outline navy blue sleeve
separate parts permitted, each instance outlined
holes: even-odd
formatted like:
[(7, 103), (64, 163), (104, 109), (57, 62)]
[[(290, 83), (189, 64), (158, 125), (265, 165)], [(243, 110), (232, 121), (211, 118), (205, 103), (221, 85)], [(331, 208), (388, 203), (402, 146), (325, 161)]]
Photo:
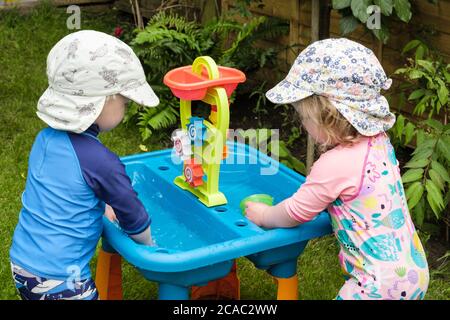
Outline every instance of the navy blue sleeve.
[(130, 178), (126, 174), (124, 165), (120, 160), (117, 155), (108, 150), (103, 144), (92, 137), (81, 134), (68, 133), (80, 164), (81, 170), (86, 183), (91, 187), (98, 198), (111, 206), (114, 210), (120, 226), (127, 233), (131, 235), (140, 233), (146, 229), (150, 224), (151, 220), (142, 203), (138, 198), (136, 193), (131, 184)]

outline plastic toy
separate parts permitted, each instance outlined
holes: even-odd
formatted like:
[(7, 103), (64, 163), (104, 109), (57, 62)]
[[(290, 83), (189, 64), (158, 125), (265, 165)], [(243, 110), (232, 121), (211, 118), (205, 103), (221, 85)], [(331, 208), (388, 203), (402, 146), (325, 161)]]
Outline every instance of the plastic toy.
[[(116, 256), (110, 254), (116, 252), (139, 270), (147, 280), (159, 282), (159, 299), (188, 299), (191, 286), (202, 287), (210, 282), (230, 275), (236, 258), (247, 257), (259, 268), (266, 270), (278, 280), (278, 299), (297, 299), (297, 259), (310, 239), (332, 233), (328, 213), (323, 212), (314, 220), (294, 228), (266, 230), (255, 225), (242, 216), (240, 205), (242, 199), (249, 195), (265, 193), (273, 196), (276, 202), (291, 196), (304, 181), (304, 177), (256, 150), (246, 145), (229, 143), (229, 157), (236, 157), (245, 154), (245, 164), (235, 164), (223, 163), (221, 170), (221, 190), (227, 195), (228, 204), (209, 208), (200, 203), (189, 193), (175, 186), (172, 181), (183, 168), (183, 164), (174, 164), (171, 160), (172, 150), (156, 151), (122, 158), (133, 185), (148, 211), (152, 216), (152, 231), (157, 247), (150, 247), (137, 244), (122, 231), (119, 226), (104, 218), (104, 229), (102, 245), (98, 260), (96, 283), (102, 299), (119, 297), (120, 267)], [(280, 165), (277, 174), (267, 176), (260, 175), (260, 169), (271, 165)]]
[(259, 202), (264, 203), (268, 205), (273, 205), (273, 197), (269, 196), (271, 195), (263, 194), (255, 194), (250, 196), (249, 196), (242, 200), (240, 204), (240, 207), (243, 214), (245, 214), (246, 204), (248, 202)]
[[(164, 78), (164, 82), (180, 100), (180, 106), (181, 130), (185, 130), (191, 141), (191, 153), (184, 149), (181, 158), (184, 162), (184, 175), (176, 177), (175, 184), (197, 196), (202, 203), (209, 207), (227, 203), (225, 195), (219, 191), (219, 180), (220, 162), (226, 155), (225, 143), (227, 130), (229, 125), (229, 97), (239, 83), (245, 81), (245, 75), (240, 71), (232, 68), (218, 67), (212, 58), (204, 56), (196, 59), (191, 66), (178, 68), (168, 72)], [(201, 100), (211, 106), (211, 113), (208, 120), (191, 115), (191, 104), (192, 100)], [(188, 146), (181, 142), (185, 148)], [(178, 139), (175, 143), (180, 143)]]
[[(314, 220), (294, 228), (263, 229), (249, 221), (241, 212), (248, 200), (266, 202), (279, 201), (292, 195), (304, 181), (304, 177), (250, 146), (217, 139), (218, 134), (225, 136), (229, 118), (228, 97), (244, 77), (241, 73), (231, 68), (216, 67), (211, 58), (201, 57), (191, 66), (175, 69), (166, 75), (165, 82), (180, 99), (181, 115), (181, 130), (173, 134), (174, 149), (151, 152), (122, 158), (125, 168), (140, 199), (152, 217), (152, 234), (157, 246), (151, 247), (138, 244), (125, 234), (118, 225), (104, 217), (102, 248), (99, 253), (97, 268), (96, 283), (101, 299), (122, 299), (120, 256), (136, 267), (147, 280), (159, 282), (159, 299), (179, 299), (217, 297), (220, 290), (220, 297), (238, 299), (240, 294), (235, 259), (245, 257), (251, 260), (257, 268), (265, 270), (276, 279), (278, 286), (278, 299), (298, 299), (297, 259), (310, 239), (332, 233), (328, 213), (323, 212)], [(212, 105), (210, 120), (192, 119), (190, 99), (201, 99)], [(173, 162), (173, 154), (182, 157), (183, 163)], [(263, 169), (271, 169), (273, 175), (262, 175)], [(196, 138), (204, 143), (195, 145)], [(228, 158), (223, 162), (224, 152)], [(221, 160), (215, 163), (212, 158)]]

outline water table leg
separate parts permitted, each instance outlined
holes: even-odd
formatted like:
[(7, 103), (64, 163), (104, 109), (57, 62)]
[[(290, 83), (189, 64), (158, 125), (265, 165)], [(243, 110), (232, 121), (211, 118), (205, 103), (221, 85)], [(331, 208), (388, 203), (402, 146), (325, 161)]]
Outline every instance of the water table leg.
[(194, 300), (210, 299), (221, 300), (240, 300), (240, 282), (239, 278), (237, 274), (237, 265), (235, 260), (232, 267), (230, 273), (223, 278), (208, 282), (208, 284), (204, 286), (193, 286), (191, 293), (191, 299)]
[(167, 283), (159, 283), (158, 298), (160, 300), (189, 300), (189, 288), (171, 284)]
[(110, 247), (104, 239), (102, 241), (102, 247), (99, 252), (97, 264), (95, 283), (101, 300), (122, 300), (123, 296), (122, 291), (122, 279), (121, 260), (121, 256)]
[(298, 300), (298, 279), (296, 269), (297, 263), (297, 259), (278, 264), (271, 267), (268, 271), (274, 278), (276, 281), (278, 286), (277, 297), (278, 300)]

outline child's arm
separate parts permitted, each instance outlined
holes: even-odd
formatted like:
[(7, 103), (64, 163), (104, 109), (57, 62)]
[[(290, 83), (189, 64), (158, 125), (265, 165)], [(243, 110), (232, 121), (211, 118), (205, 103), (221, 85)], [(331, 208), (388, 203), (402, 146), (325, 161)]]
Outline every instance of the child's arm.
[[(350, 153), (350, 157), (347, 150), (341, 151), (331, 150), (321, 156), (314, 164), (305, 182), (298, 190), (295, 194), (275, 206), (271, 207), (260, 203), (248, 203), (246, 211), (247, 217), (255, 223), (263, 227), (269, 228), (282, 227), (293, 227), (301, 223), (308, 222), (325, 209), (334, 201), (338, 198), (349, 199), (355, 196), (359, 192), (362, 170), (364, 163), (364, 152), (361, 161)], [(355, 160), (355, 163), (349, 163), (349, 159)]]
[(289, 214), (285, 207), (284, 201), (274, 206), (269, 206), (263, 203), (249, 202), (247, 204), (246, 214), (247, 218), (251, 220), (256, 224), (263, 227), (268, 228), (288, 228), (297, 226), (300, 222), (292, 218)]
[[(140, 233), (135, 235), (130, 235), (131, 238), (135, 241), (139, 243), (151, 246), (154, 246), (155, 244), (152, 238), (151, 233), (151, 229), (150, 225), (147, 229)], [(113, 208), (107, 204), (106, 203), (105, 210), (105, 215), (110, 221), (114, 222), (118, 222), (118, 221)]]
[(126, 173), (124, 165), (116, 155), (110, 151), (98, 141), (86, 136), (74, 134), (69, 134), (73, 146), (78, 158), (80, 165), (80, 169), (87, 184), (93, 191), (98, 198), (107, 204), (112, 207), (117, 220), (122, 229), (132, 238), (138, 242), (147, 244), (152, 243), (149, 227), (151, 223), (150, 217), (132, 186), (130, 179)]
[(154, 246), (155, 244), (153, 241), (151, 234), (151, 229), (150, 225), (147, 229), (140, 233), (135, 235), (130, 235), (131, 238), (135, 241), (142, 244), (150, 246)]

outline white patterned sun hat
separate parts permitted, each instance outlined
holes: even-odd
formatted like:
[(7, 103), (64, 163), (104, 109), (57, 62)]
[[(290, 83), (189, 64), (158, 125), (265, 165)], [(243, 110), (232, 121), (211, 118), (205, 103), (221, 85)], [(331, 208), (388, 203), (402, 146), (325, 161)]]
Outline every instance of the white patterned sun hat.
[(343, 38), (327, 39), (314, 42), (302, 51), (296, 59), (286, 78), (265, 94), (271, 102), (278, 104), (286, 104), (296, 102), (314, 94), (327, 97), (336, 108), (355, 128), (361, 135), (372, 136), (391, 128), (395, 122), (395, 115), (389, 111), (389, 104), (385, 97), (380, 93), (381, 89), (388, 90), (393, 81), (387, 77), (380, 63), (372, 51), (359, 43)]
[(39, 99), (37, 115), (52, 128), (80, 133), (86, 130), (95, 121), (102, 111), (107, 96), (120, 94), (144, 106), (153, 107), (159, 105), (159, 100), (146, 80), (143, 68), (138, 58), (129, 46), (117, 38), (101, 32), (90, 30), (82, 30), (68, 35), (60, 40), (51, 50), (47, 58), (47, 73), (49, 86)]

